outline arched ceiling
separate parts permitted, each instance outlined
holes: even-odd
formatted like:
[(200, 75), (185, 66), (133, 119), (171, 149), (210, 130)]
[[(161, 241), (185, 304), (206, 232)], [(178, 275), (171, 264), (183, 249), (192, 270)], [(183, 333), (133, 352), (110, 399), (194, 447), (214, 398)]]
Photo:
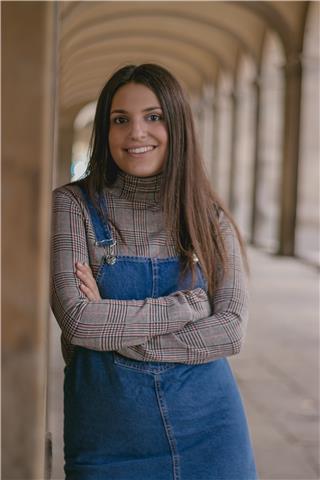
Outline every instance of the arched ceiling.
[(74, 2), (58, 2), (60, 19), (60, 114), (66, 117), (74, 116), (81, 107), (97, 98), (99, 92), (106, 80), (115, 69), (127, 63), (137, 63), (150, 62), (159, 63), (172, 71), (191, 93), (201, 92), (204, 85), (215, 83), (221, 71), (233, 74), (237, 67), (239, 56), (244, 53), (257, 63), (261, 54), (263, 40), (266, 29), (273, 30), (278, 34), (287, 56), (299, 51), (301, 33), (308, 2), (256, 1), (228, 1), (224, 2), (214, 1), (168, 1), (129, 2), (115, 1), (78, 1)]

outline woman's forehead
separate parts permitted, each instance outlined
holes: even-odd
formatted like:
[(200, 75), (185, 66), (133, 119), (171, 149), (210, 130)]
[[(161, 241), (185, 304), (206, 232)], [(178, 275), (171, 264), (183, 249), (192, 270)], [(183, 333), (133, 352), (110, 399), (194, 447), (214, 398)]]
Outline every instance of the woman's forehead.
[(160, 102), (156, 95), (151, 89), (146, 86), (142, 84), (132, 83), (128, 83), (118, 89), (113, 98), (111, 107), (111, 111), (120, 109), (121, 110), (135, 109), (142, 110), (157, 108), (161, 108)]

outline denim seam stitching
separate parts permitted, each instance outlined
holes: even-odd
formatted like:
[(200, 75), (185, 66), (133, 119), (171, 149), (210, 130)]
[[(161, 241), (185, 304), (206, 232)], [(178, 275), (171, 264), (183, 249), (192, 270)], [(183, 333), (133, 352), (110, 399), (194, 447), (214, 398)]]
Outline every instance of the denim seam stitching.
[(152, 296), (153, 298), (157, 298), (158, 296), (158, 276), (159, 278), (158, 271), (158, 266), (156, 258), (151, 260), (152, 274)]
[(176, 441), (174, 437), (173, 430), (170, 424), (167, 407), (166, 406), (164, 397), (162, 393), (160, 381), (159, 377), (155, 376), (155, 389), (159, 408), (163, 422), (167, 438), (171, 452), (172, 459), (173, 475), (173, 480), (181, 480), (180, 469), (180, 460), (179, 455), (177, 449)]
[(158, 264), (159, 263), (172, 263), (177, 261), (181, 258), (177, 256), (161, 258), (155, 257), (140, 256), (120, 255), (121, 254), (117, 255), (117, 259), (121, 260), (122, 259), (128, 259), (130, 260), (139, 262), (156, 260)]

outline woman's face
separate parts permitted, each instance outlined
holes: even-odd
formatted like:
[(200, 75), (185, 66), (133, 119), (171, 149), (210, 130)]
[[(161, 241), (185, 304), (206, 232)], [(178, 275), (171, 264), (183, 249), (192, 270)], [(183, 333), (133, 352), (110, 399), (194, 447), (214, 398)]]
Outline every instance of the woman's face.
[(163, 113), (158, 99), (151, 89), (141, 84), (129, 83), (119, 89), (114, 96), (112, 101), (110, 115), (109, 145), (111, 154), (114, 161), (121, 170), (129, 174), (136, 176), (145, 177), (152, 176), (162, 171), (167, 157), (168, 137), (167, 129), (163, 117)]

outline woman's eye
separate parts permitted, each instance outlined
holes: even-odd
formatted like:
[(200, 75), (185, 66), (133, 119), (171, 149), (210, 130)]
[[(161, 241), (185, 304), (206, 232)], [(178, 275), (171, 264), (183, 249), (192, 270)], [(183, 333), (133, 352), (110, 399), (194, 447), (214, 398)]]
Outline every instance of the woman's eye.
[(118, 124), (122, 124), (127, 122), (127, 119), (124, 117), (114, 117), (113, 119), (113, 123)]
[(148, 119), (154, 122), (155, 121), (160, 121), (162, 118), (162, 116), (158, 114), (150, 114), (148, 117)]
[[(124, 124), (129, 122), (129, 120), (127, 117), (119, 116), (117, 117), (113, 117), (111, 121), (112, 121), (112, 123), (120, 125), (120, 124)], [(154, 113), (147, 115), (146, 119), (149, 121), (154, 122), (161, 121), (163, 118), (160, 114)]]

